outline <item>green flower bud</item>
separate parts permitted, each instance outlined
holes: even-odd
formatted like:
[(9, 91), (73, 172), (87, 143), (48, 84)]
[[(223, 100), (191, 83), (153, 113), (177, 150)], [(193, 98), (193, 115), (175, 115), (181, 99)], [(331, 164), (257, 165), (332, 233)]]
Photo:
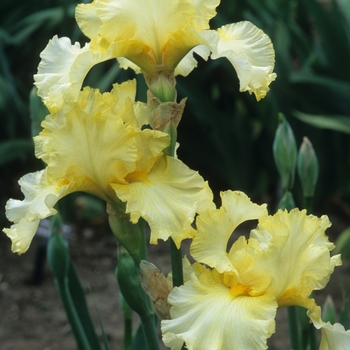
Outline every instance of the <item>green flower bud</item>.
[(296, 143), (293, 132), (289, 124), (285, 118), (282, 114), (279, 115), (280, 123), (276, 131), (275, 138), (273, 144), (273, 152), (275, 163), (281, 177), (283, 191), (286, 191), (292, 189), (294, 182), (295, 171), (297, 160), (297, 150)]
[(145, 79), (151, 93), (161, 102), (175, 102), (176, 98), (175, 79), (173, 74), (169, 76), (168, 72), (161, 71), (157, 71), (152, 74), (146, 75)]
[(119, 252), (119, 256), (118, 265), (116, 271), (116, 275), (118, 282), (120, 290), (125, 300), (132, 310), (133, 309), (142, 318), (146, 318), (154, 314), (148, 295), (146, 294), (141, 285), (140, 278), (140, 274), (138, 270), (132, 257), (128, 253), (124, 248), (120, 248)]
[(319, 166), (317, 157), (313, 147), (311, 143), (307, 137), (304, 137), (299, 151), (298, 160), (298, 173), (301, 183), (303, 192), (303, 196), (308, 198), (313, 197), (318, 177), (319, 170)]
[(329, 322), (332, 324), (336, 323), (337, 321), (337, 319), (335, 307), (332, 297), (329, 295), (327, 296), (322, 309), (322, 320), (325, 322)]
[(280, 201), (278, 205), (278, 209), (282, 209), (282, 210), (286, 209), (289, 211), (295, 208), (295, 202), (292, 193), (288, 191), (286, 191)]

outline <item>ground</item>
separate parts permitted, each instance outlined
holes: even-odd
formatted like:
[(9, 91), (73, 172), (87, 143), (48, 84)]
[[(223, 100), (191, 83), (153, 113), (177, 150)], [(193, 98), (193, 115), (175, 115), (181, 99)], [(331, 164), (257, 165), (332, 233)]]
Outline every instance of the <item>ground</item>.
[[(1, 350), (66, 350), (75, 349), (75, 342), (55, 288), (53, 278), (46, 263), (44, 269), (43, 280), (38, 284), (33, 284), (32, 277), (39, 245), (38, 240), (34, 240), (28, 252), (20, 256), (13, 254), (10, 250), (10, 240), (4, 235), (0, 235), (0, 338)], [(122, 349), (123, 322), (121, 317), (118, 300), (118, 291), (114, 273), (117, 262), (117, 249), (114, 237), (108, 231), (105, 226), (79, 229), (70, 241), (70, 250), (73, 261), (87, 293), (87, 297), (91, 312), (95, 314), (92, 297), (95, 301), (106, 331), (112, 350)], [(342, 266), (337, 268), (325, 290), (318, 292), (315, 297), (321, 306), (327, 294), (331, 294), (339, 311), (342, 299), (339, 282), (343, 282), (348, 293), (350, 293), (350, 261), (345, 261)], [(277, 316), (277, 331), (269, 341), (269, 350), (285, 350), (290, 349), (288, 338), (286, 315), (286, 309), (280, 309)], [(168, 242), (150, 246), (149, 260), (158, 266), (166, 273), (170, 270), (169, 251)], [(334, 223), (333, 228), (330, 232), (331, 239), (350, 222), (331, 217)]]

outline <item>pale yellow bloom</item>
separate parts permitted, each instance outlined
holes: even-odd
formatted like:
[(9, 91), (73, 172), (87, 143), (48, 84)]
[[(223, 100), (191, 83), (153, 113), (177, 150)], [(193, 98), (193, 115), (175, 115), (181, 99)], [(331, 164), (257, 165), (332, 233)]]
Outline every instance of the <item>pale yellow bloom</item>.
[(169, 145), (170, 137), (161, 131), (142, 129), (145, 119), (142, 104), (134, 102), (136, 86), (135, 81), (114, 86), (112, 92), (102, 94), (97, 90), (86, 88), (78, 94), (76, 102), (72, 103), (65, 102), (62, 109), (47, 116), (42, 124), (44, 130), (34, 139), (36, 156), (48, 164), (45, 170), (25, 175), (19, 182), (25, 197), (22, 201), (10, 199), (6, 206), (7, 217), (15, 224), (3, 231), (12, 239), (12, 251), (22, 253), (27, 250), (38, 226), (40, 220), (56, 213), (54, 207), (58, 200), (70, 193), (77, 191), (83, 191), (97, 196), (109, 203), (116, 204), (126, 201), (126, 212), (130, 214), (132, 223), (136, 223), (141, 216), (147, 220), (151, 228), (151, 242), (156, 243), (158, 239), (166, 239), (172, 235), (177, 245), (189, 235), (188, 229), (197, 211), (207, 203), (211, 203), (212, 195), (207, 185), (197, 172), (192, 171), (178, 159), (163, 156), (163, 150)]
[(140, 1), (118, 0), (96, 0), (91, 3), (78, 5), (76, 11), (77, 22), (83, 32), (92, 41), (81, 48), (79, 43), (71, 44), (70, 39), (54, 37), (43, 51), (35, 80), (39, 96), (41, 96), (51, 112), (56, 112), (65, 100), (75, 100), (85, 77), (92, 66), (109, 59), (117, 58), (122, 68), (132, 68), (138, 73), (142, 72), (149, 78), (163, 74), (167, 76), (178, 75), (186, 76), (198, 65), (193, 55), (194, 52), (206, 60), (210, 54), (212, 59), (227, 57), (236, 70), (240, 83), (240, 90), (255, 94), (257, 100), (263, 98), (269, 90), (269, 85), (276, 77), (274, 70), (274, 49), (268, 36), (248, 21), (225, 25), (217, 30), (209, 30), (209, 22), (216, 14), (215, 8), (219, 5), (220, 0), (146, 0)]
[[(174, 288), (169, 296), (168, 301), (172, 306), (170, 313), (172, 320), (162, 320), (163, 341), (173, 350), (180, 349), (184, 341), (189, 350), (204, 350), (208, 349), (225, 350), (255, 350), (267, 348), (266, 342), (275, 330), (275, 315), (278, 307), (296, 305), (304, 307), (315, 327), (322, 330), (321, 349), (346, 350), (350, 341), (350, 331), (345, 331), (341, 325), (337, 324), (333, 326), (321, 320), (321, 309), (310, 296), (311, 291), (324, 288), (335, 266), (341, 265), (340, 255), (331, 257), (330, 252), (334, 247), (325, 234), (325, 230), (331, 225), (326, 215), (319, 218), (295, 209), (290, 212), (280, 210), (273, 216), (267, 215), (265, 207), (254, 204), (242, 193), (229, 191), (222, 194), (222, 208), (215, 210), (208, 210), (197, 217), (197, 230), (194, 235), (191, 253), (197, 260), (186, 274), (187, 280), (183, 286)], [(232, 230), (244, 221), (256, 218), (259, 222), (257, 228), (252, 231), (248, 240), (243, 236), (237, 239), (231, 247), (227, 247)]]

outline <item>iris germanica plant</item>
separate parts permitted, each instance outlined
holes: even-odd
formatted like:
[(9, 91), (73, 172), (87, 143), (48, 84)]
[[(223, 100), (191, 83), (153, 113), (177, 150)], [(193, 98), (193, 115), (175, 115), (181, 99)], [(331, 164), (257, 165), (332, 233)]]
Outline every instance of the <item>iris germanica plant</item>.
[(166, 240), (171, 235), (178, 244), (183, 238), (190, 237), (186, 234), (198, 207), (211, 200), (211, 193), (203, 179), (179, 160), (173, 157), (164, 156), (163, 151), (169, 144), (170, 138), (168, 134), (156, 130), (142, 129), (142, 125), (149, 124), (147, 108), (144, 104), (134, 102), (136, 85), (135, 80), (114, 86), (112, 92), (102, 94), (97, 90), (86, 88), (78, 93), (77, 101), (64, 103), (61, 109), (47, 116), (42, 124), (43, 131), (34, 139), (36, 156), (48, 164), (44, 170), (26, 175), (19, 181), (25, 197), (23, 201), (9, 200), (6, 207), (8, 218), (15, 223), (11, 228), (3, 231), (13, 240), (12, 250), (21, 254), (27, 250), (39, 224), (40, 220), (56, 213), (54, 207), (58, 200), (70, 193), (77, 191), (84, 191), (105, 200), (117, 212), (125, 212), (130, 214), (130, 221), (136, 223), (141, 216), (147, 220), (152, 230), (151, 242), (156, 243), (159, 238)]
[[(171, 309), (157, 314), (165, 318), (161, 325), (164, 343), (174, 350), (186, 346), (189, 350), (265, 349), (267, 340), (275, 330), (275, 315), (278, 307), (296, 305), (304, 307), (311, 321), (317, 329), (322, 329), (321, 349), (345, 350), (350, 342), (350, 333), (338, 324), (333, 325), (322, 321), (320, 308), (309, 294), (325, 286), (335, 266), (341, 265), (340, 256), (330, 256), (333, 247), (324, 232), (331, 224), (326, 216), (319, 218), (297, 209), (268, 214), (266, 205), (256, 205), (242, 192), (225, 191), (221, 194), (222, 206), (217, 210), (207, 182), (195, 171), (186, 166), (176, 155), (176, 129), (185, 108), (185, 100), (177, 102), (176, 75), (187, 76), (197, 65), (194, 53), (206, 60), (226, 57), (236, 70), (241, 92), (247, 91), (259, 101), (268, 93), (270, 83), (275, 80), (273, 46), (268, 36), (248, 21), (225, 25), (216, 30), (210, 29), (209, 22), (216, 14), (217, 0), (96, 0), (89, 4), (79, 4), (76, 9), (76, 20), (81, 30), (91, 40), (83, 46), (66, 38), (53, 37), (41, 54), (41, 61), (34, 79), (40, 95), (49, 112), (42, 124), (42, 131), (34, 139), (36, 156), (46, 164), (46, 169), (25, 175), (19, 182), (24, 196), (23, 200), (10, 199), (6, 206), (6, 215), (13, 225), (3, 231), (12, 241), (12, 251), (21, 254), (28, 249), (41, 220), (56, 213), (55, 205), (63, 197), (75, 191), (84, 191), (106, 201), (112, 231), (133, 258), (129, 258), (123, 249), (120, 261), (128, 261), (117, 273), (122, 292), (140, 286), (137, 269), (145, 257), (144, 250), (132, 247), (143, 240), (137, 240), (133, 228), (143, 219), (149, 224), (151, 244), (157, 244), (158, 240), (171, 240), (173, 257), (180, 269), (173, 269), (174, 284), (165, 282), (162, 304)], [(114, 85), (112, 91), (103, 93), (91, 87), (82, 88), (85, 77), (93, 65), (116, 58), (122, 68), (130, 68), (143, 75), (149, 90), (147, 103), (136, 102), (136, 81), (129, 81)], [(226, 251), (231, 232), (246, 220), (258, 220), (258, 225), (248, 239), (241, 237)], [(139, 312), (142, 322), (153, 318), (150, 308), (132, 305), (135, 301), (144, 303), (144, 292), (137, 290), (124, 298), (134, 310), (147, 310), (147, 317)], [(191, 254), (195, 262), (181, 265), (181, 241), (186, 238), (192, 239)], [(154, 295), (155, 284), (144, 287), (148, 294)], [(144, 328), (149, 331), (155, 325), (152, 319)]]

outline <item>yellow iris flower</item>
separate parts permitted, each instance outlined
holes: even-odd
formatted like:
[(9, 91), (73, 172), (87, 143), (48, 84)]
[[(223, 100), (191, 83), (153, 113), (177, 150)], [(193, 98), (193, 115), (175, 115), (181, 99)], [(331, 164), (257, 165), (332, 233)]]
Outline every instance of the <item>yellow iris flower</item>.
[(240, 82), (240, 90), (255, 94), (257, 100), (263, 98), (269, 90), (269, 85), (276, 77), (274, 70), (274, 50), (270, 38), (248, 21), (225, 25), (217, 30), (209, 30), (209, 22), (216, 14), (215, 10), (221, 1), (215, 0), (146, 0), (140, 1), (118, 0), (96, 0), (89, 4), (79, 4), (76, 9), (76, 19), (82, 31), (91, 41), (81, 48), (79, 42), (72, 45), (69, 38), (53, 38), (41, 55), (42, 59), (35, 79), (39, 94), (52, 112), (59, 108), (63, 100), (76, 98), (82, 85), (82, 81), (92, 66), (109, 59), (117, 58), (123, 68), (132, 68), (138, 73), (142, 71), (148, 79), (163, 73), (167, 76), (178, 75), (187, 76), (198, 64), (193, 56), (194, 52), (205, 59), (211, 54), (212, 59), (226, 57), (235, 68)]
[(163, 151), (169, 144), (170, 136), (160, 131), (141, 128), (147, 121), (146, 107), (141, 103), (135, 103), (136, 85), (135, 81), (130, 81), (120, 85), (116, 84), (111, 92), (102, 94), (97, 90), (86, 88), (78, 94), (76, 103), (64, 103), (61, 109), (47, 116), (42, 124), (44, 130), (34, 139), (36, 156), (47, 164), (47, 169), (26, 175), (19, 180), (25, 198), (21, 201), (10, 199), (6, 206), (7, 218), (15, 224), (4, 231), (12, 241), (12, 250), (20, 254), (27, 250), (36, 231), (40, 220), (56, 213), (54, 207), (58, 200), (70, 193), (77, 191), (84, 191), (100, 197), (108, 203), (118, 204), (126, 201), (126, 213), (130, 213), (130, 221), (135, 224), (142, 216), (151, 226), (151, 243), (156, 243), (159, 238), (165, 240), (171, 235), (178, 246), (186, 235), (196, 213), (200, 207), (211, 201), (212, 196), (208, 186), (201, 177), (176, 158), (163, 155)]
[[(275, 330), (275, 315), (278, 307), (296, 305), (306, 308), (308, 316), (316, 328), (322, 329), (321, 349), (346, 350), (350, 343), (350, 331), (346, 331), (340, 324), (332, 325), (321, 320), (321, 309), (310, 296), (312, 291), (324, 288), (335, 266), (341, 265), (340, 255), (330, 257), (330, 252), (334, 247), (325, 234), (325, 230), (331, 225), (326, 215), (319, 218), (295, 209), (290, 212), (280, 210), (273, 216), (267, 215), (265, 206), (254, 205), (244, 193), (229, 191), (221, 194), (223, 204), (220, 209), (206, 211), (198, 216), (197, 227), (191, 247), (191, 254), (197, 261), (192, 266), (185, 265), (186, 281), (184, 285), (173, 289), (167, 301), (173, 306), (170, 310), (171, 319), (162, 321), (163, 340), (172, 350), (180, 349), (185, 341), (188, 350), (236, 350), (255, 350), (267, 348), (266, 342)], [(227, 252), (228, 242), (232, 232), (240, 223), (252, 219), (259, 219), (257, 229), (252, 230), (248, 240), (243, 236), (237, 239)]]

